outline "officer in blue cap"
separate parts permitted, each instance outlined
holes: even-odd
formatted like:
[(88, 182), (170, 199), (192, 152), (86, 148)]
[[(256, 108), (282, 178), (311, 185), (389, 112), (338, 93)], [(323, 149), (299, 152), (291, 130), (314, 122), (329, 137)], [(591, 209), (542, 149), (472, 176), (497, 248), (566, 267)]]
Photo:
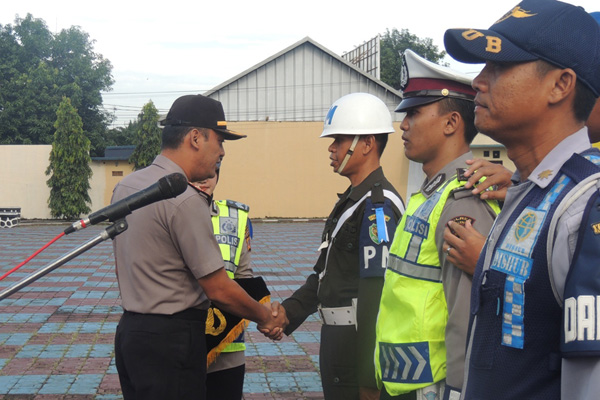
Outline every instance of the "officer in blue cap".
[(474, 81), (475, 97), (475, 123), (478, 130), (505, 145), (508, 155), (517, 167), (503, 207), (482, 251), (473, 279), (470, 331), (467, 348), (465, 380), (461, 399), (597, 399), (600, 392), (600, 338), (599, 321), (600, 277), (596, 269), (600, 256), (600, 222), (598, 182), (600, 152), (591, 148), (585, 124), (600, 93), (600, 26), (583, 8), (553, 0), (525, 0), (511, 9), (488, 29), (449, 29), (444, 39), (447, 52), (458, 61), (486, 64)]

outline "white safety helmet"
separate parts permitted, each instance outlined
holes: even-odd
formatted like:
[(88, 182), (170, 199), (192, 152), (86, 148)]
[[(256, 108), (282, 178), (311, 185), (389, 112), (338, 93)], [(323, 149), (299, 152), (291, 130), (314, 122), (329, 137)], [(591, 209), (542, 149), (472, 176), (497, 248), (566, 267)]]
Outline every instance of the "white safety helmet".
[(361, 135), (393, 133), (394, 129), (392, 123), (391, 113), (385, 103), (376, 96), (366, 93), (353, 93), (344, 96), (334, 102), (329, 110), (325, 119), (323, 131), (320, 137), (326, 137), (338, 134), (349, 135)]

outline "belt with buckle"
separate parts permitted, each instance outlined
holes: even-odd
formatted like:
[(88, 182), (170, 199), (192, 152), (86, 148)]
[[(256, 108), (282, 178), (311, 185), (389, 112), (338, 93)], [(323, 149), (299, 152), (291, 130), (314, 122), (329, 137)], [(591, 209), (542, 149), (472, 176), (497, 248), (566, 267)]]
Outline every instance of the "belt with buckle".
[(332, 325), (345, 326), (356, 325), (356, 311), (355, 307), (351, 306), (341, 307), (323, 307), (319, 306), (318, 309), (322, 321), (324, 325)]

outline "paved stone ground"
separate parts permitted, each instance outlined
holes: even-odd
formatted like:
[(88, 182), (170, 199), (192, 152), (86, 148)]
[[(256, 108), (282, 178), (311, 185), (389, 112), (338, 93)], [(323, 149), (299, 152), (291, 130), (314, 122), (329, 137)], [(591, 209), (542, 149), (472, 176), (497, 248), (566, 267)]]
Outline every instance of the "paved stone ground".
[[(0, 399), (71, 400), (111, 400), (122, 399), (114, 361), (113, 340), (115, 328), (122, 312), (114, 270), (112, 246), (108, 239), (4, 300), (0, 300)], [(263, 337), (252, 322), (247, 333), (247, 357), (244, 399), (322, 399), (321, 384), (318, 368), (318, 348), (320, 324), (314, 314), (293, 335), (275, 343)], [(252, 257), (254, 273), (264, 277), (272, 293), (272, 300), (280, 300), (286, 297), (304, 281), (316, 259), (323, 222), (254, 222)], [(22, 223), (14, 228), (0, 230), (0, 275), (17, 265), (64, 230), (69, 224), (39, 225)], [(1, 291), (98, 235), (107, 226), (94, 226), (61, 238), (29, 263), (0, 282)]]

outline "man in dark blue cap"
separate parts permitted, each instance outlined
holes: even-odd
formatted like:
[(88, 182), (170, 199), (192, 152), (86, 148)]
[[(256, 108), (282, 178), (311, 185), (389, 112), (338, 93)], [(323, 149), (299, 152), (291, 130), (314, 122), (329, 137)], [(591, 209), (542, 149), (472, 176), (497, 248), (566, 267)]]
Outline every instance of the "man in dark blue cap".
[(600, 25), (580, 7), (553, 0), (525, 0), (509, 11), (487, 30), (453, 29), (447, 31), (444, 39), (447, 52), (461, 62), (486, 64), (472, 84), (476, 91), (475, 124), (478, 130), (505, 145), (508, 155), (517, 167), (502, 210), (483, 249), (474, 275), (471, 305), (471, 318), (462, 399), (596, 399), (600, 390), (600, 336), (599, 314), (600, 302), (600, 275), (596, 272), (600, 253), (600, 219), (597, 176), (600, 171), (600, 152), (591, 148), (585, 123), (600, 93)]

